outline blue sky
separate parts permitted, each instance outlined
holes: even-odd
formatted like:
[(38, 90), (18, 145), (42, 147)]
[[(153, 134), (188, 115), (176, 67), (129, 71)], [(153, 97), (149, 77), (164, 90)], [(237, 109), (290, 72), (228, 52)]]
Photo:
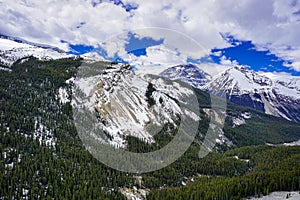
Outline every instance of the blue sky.
[[(156, 32), (135, 34), (134, 29), (153, 27), (168, 29), (182, 33), (192, 38), (203, 47), (204, 51), (209, 53), (204, 55), (185, 57), (181, 47), (172, 51), (182, 57), (177, 62), (189, 62), (202, 63), (209, 62), (222, 63), (226, 60), (243, 65), (247, 65), (252, 69), (258, 71), (266, 71), (285, 72), (299, 76), (300, 68), (300, 0), (288, 0), (284, 1), (278, 0), (245, 0), (241, 1), (229, 0), (224, 3), (208, 0), (154, 0), (150, 1), (138, 0), (72, 0), (71, 6), (69, 0), (49, 1), (29, 0), (31, 1), (17, 0), (13, 1), (5, 0), (0, 2), (0, 33), (6, 35), (17, 37), (36, 43), (48, 44), (76, 54), (80, 54), (95, 50), (106, 58), (118, 60), (123, 52), (130, 52), (134, 59), (140, 59), (142, 63), (154, 58), (158, 63), (160, 55), (165, 63), (169, 59), (176, 65), (176, 59), (173, 54), (164, 55), (154, 47), (158, 47), (167, 53), (166, 46), (172, 46), (167, 36), (157, 37)], [(110, 46), (101, 46), (102, 42), (125, 31), (129, 37), (118, 44), (118, 50)], [(136, 50), (136, 46), (142, 46)]]
[[(230, 37), (229, 41), (232, 46), (227, 48), (219, 49), (216, 48), (211, 50), (212, 54), (210, 56), (215, 63), (221, 63), (222, 56), (224, 56), (229, 60), (233, 62), (236, 61), (241, 65), (245, 65), (249, 66), (252, 70), (256, 71), (271, 72), (284, 72), (299, 76), (300, 73), (289, 67), (287, 65), (291, 64), (291, 62), (282, 59), (273, 54), (268, 50), (257, 50), (257, 47), (250, 41), (239, 41), (232, 37)], [(220, 55), (213, 55), (218, 54)]]
[(125, 47), (126, 52), (134, 54), (136, 56), (146, 55), (146, 49), (149, 47), (159, 45), (163, 43), (163, 39), (155, 40), (150, 37), (146, 37), (140, 38), (135, 35), (136, 34), (130, 33), (127, 35), (129, 36), (129, 40)]
[[(187, 58), (186, 62), (189, 63), (199, 64), (202, 63), (213, 63), (222, 64), (222, 59), (226, 58), (228, 60), (232, 62), (236, 62), (241, 65), (249, 66), (252, 70), (256, 71), (271, 72), (285, 72), (296, 76), (300, 76), (300, 72), (295, 71), (294, 69), (286, 66), (287, 64), (291, 64), (291, 62), (282, 59), (273, 54), (268, 50), (258, 50), (254, 44), (250, 41), (242, 41), (238, 40), (231, 36), (227, 36), (223, 38), (232, 46), (225, 48), (217, 48), (211, 49), (211, 54), (205, 57), (200, 57), (196, 59)], [(164, 40), (163, 39), (155, 40), (150, 37), (138, 38), (134, 33), (128, 33), (129, 40), (125, 46), (125, 49), (128, 54), (132, 54), (138, 57), (143, 56), (147, 56), (146, 48), (163, 44)], [(126, 63), (120, 56), (116, 55), (113, 57), (108, 57), (106, 52), (103, 48), (83, 45), (74, 45), (70, 44), (71, 51), (69, 52), (74, 54), (79, 55), (89, 52), (96, 52), (100, 55), (109, 60), (121, 62)]]

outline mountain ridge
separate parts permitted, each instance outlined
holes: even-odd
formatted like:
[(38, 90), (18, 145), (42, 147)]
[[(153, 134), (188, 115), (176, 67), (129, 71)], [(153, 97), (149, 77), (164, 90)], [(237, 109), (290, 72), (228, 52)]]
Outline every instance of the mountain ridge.
[(18, 39), (13, 37), (2, 35), (0, 35), (0, 64), (5, 67), (9, 67), (19, 60), (23, 60), (32, 56), (42, 60), (48, 60), (66, 58), (74, 58), (75, 60), (76, 56), (74, 55), (68, 54), (62, 50), (58, 48), (49, 46), (50, 45), (45, 45), (28, 42), (25, 40)]
[[(250, 107), (259, 110), (268, 114), (281, 117), (293, 121), (300, 122), (300, 86), (300, 77), (284, 75), (278, 75), (271, 73), (259, 73), (252, 71), (247, 68), (242, 66), (238, 66), (230, 68), (221, 73), (210, 80), (208, 79), (204, 80), (202, 79), (197, 83), (198, 80), (192, 79), (191, 80), (182, 73), (176, 73), (176, 66), (167, 69), (159, 75), (176, 80), (181, 80), (208, 92), (215, 95), (223, 97), (230, 101), (239, 105)], [(186, 70), (186, 74), (190, 73), (183, 66), (181, 69)]]

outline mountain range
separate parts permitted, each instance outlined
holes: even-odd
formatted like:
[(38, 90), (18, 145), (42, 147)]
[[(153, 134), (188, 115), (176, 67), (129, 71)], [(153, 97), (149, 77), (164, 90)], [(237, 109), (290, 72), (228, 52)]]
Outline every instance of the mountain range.
[[(298, 78), (270, 73), (257, 73), (243, 67), (233, 67), (216, 76), (212, 76), (192, 64), (173, 66), (159, 75), (140, 75), (130, 65), (105, 61), (94, 61), (98, 56), (90, 53), (80, 57), (74, 56), (52, 47), (35, 44), (21, 40), (3, 36), (0, 40), (0, 148), (0, 199), (166, 199), (239, 199), (268, 194), (274, 191), (290, 191), (299, 189), (299, 142), (300, 138)], [(115, 151), (122, 150), (140, 154), (159, 151), (178, 137), (182, 132), (191, 142), (176, 161), (162, 169), (147, 173), (133, 173), (123, 172), (110, 167), (97, 160), (94, 153), (100, 143), (110, 147)], [(181, 148), (180, 143), (172, 148), (172, 153)], [(203, 157), (203, 149), (209, 150), (207, 156)], [(161, 157), (156, 164), (165, 163)], [(122, 165), (123, 161), (121, 157), (116, 161)], [(149, 161), (145, 160), (143, 165), (148, 166)], [(211, 102), (218, 103), (215, 107)]]
[[(173, 80), (179, 80), (187, 83), (194, 87), (218, 96), (224, 97), (230, 102), (255, 109), (271, 115), (281, 117), (290, 121), (300, 122), (300, 77), (270, 73), (259, 73), (242, 66), (231, 67), (218, 75), (213, 77), (209, 74), (195, 65), (190, 64), (178, 65), (167, 69), (159, 75)], [(76, 56), (68, 54), (60, 49), (46, 45), (33, 43), (20, 39), (3, 35), (0, 35), (0, 58), (1, 68), (8, 70), (11, 65), (17, 61), (23, 60), (31, 57), (35, 57), (41, 60), (48, 60), (66, 58), (76, 58)], [(87, 54), (82, 57), (88, 60), (101, 59), (101, 57), (91, 54)]]
[(291, 121), (300, 122), (300, 77), (267, 73), (258, 73), (241, 66), (233, 67), (214, 77), (213, 79), (195, 65), (187, 64), (189, 65), (181, 65), (170, 68), (161, 73), (162, 76), (175, 80), (181, 80), (187, 82), (193, 86), (215, 95), (224, 97), (231, 102), (242, 106), (246, 106), (266, 113), (272, 115), (284, 118)]

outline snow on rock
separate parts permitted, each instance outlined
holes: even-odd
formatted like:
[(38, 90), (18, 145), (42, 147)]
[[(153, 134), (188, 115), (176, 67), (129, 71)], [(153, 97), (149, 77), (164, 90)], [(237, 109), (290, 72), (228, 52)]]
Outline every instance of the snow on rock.
[(240, 105), (251, 107), (263, 111), (268, 114), (284, 118), (288, 120), (300, 122), (299, 104), (300, 102), (300, 77), (296, 77), (284, 75), (275, 75), (271, 73), (258, 73), (250, 70), (244, 67), (233, 67), (216, 77), (202, 88), (213, 94), (228, 98), (231, 101)]
[(15, 62), (20, 59), (25, 58), (32, 56), (41, 60), (49, 60), (65, 58), (76, 58), (74, 57), (76, 56), (65, 53), (57, 51), (51, 48), (44, 48), (35, 46), (28, 44), (22, 43), (7, 39), (0, 38), (0, 64), (7, 66), (10, 66)]
[[(149, 112), (147, 101), (144, 94), (146, 93), (148, 84), (147, 83), (137, 79), (126, 67), (117, 65), (115, 69), (108, 69), (104, 75), (103, 73), (101, 80), (96, 85), (95, 91), (92, 95), (95, 100), (95, 106), (103, 121), (109, 122), (109, 127), (106, 122), (103, 127), (113, 138), (130, 135), (142, 139), (149, 143), (153, 143), (154, 142), (151, 134), (144, 130), (146, 124), (155, 117)], [(140, 82), (139, 88), (135, 86), (135, 82)], [(121, 142), (124, 146), (125, 141)]]
[(245, 112), (240, 115), (245, 119), (250, 119), (251, 117), (251, 113), (247, 112)]
[(300, 195), (299, 191), (293, 192), (282, 191), (278, 192), (273, 192), (270, 194), (269, 195), (257, 198), (253, 197), (249, 199), (253, 200), (283, 200), (287, 199), (292, 200), (298, 200), (300, 199)]
[(189, 84), (196, 88), (202, 88), (207, 82), (211, 80), (211, 76), (196, 66), (192, 64), (188, 64), (184, 65), (179, 65), (169, 68), (159, 74), (162, 76), (168, 78), (172, 80), (180, 80)]
[(216, 137), (215, 142), (221, 145), (226, 144), (224, 145), (229, 146), (227, 147), (233, 146), (233, 142), (231, 141), (226, 137), (222, 126), (219, 125), (222, 124), (223, 119), (221, 119), (220, 113), (219, 113), (214, 110), (210, 110), (212, 109), (205, 108), (203, 110), (210, 119), (211, 117), (211, 122), (210, 127), (212, 128), (213, 132), (218, 134), (217, 139)]
[(273, 84), (272, 80), (265, 76), (260, 75), (252, 71), (247, 70), (246, 68), (240, 67), (235, 67), (227, 70), (219, 76), (215, 78), (212, 82), (205, 86), (206, 89), (210, 90), (213, 88), (217, 88), (221, 91), (226, 91), (228, 94), (233, 95), (237, 95), (248, 94), (249, 92), (254, 93), (256, 93), (262, 90), (268, 89)]
[(246, 124), (246, 122), (244, 118), (240, 118), (234, 117), (232, 118), (233, 124), (232, 128), (233, 127), (234, 128), (241, 125)]
[(250, 119), (251, 117), (251, 113), (249, 112), (243, 112), (245, 113), (241, 113), (240, 116), (236, 117), (232, 117), (232, 127), (234, 128), (240, 126), (244, 124), (246, 124), (246, 120)]
[(70, 84), (74, 83), (75, 77), (71, 77), (70, 79), (66, 80), (66, 84)]
[(126, 199), (131, 200), (145, 200), (147, 195), (150, 191), (149, 189), (138, 189), (135, 187), (133, 188), (121, 188), (120, 191), (126, 198)]
[(190, 111), (185, 109), (184, 111), (187, 116), (188, 116), (195, 121), (197, 121), (201, 120), (201, 118), (193, 112)]
[(81, 77), (74, 80), (75, 87), (82, 91), (86, 99), (82, 100), (76, 97), (79, 103), (89, 109), (91, 113), (96, 112), (98, 117), (100, 128), (105, 131), (106, 136), (103, 140), (115, 147), (126, 148), (126, 136), (132, 136), (138, 138), (143, 141), (149, 143), (154, 143), (153, 133), (153, 130), (160, 130), (166, 123), (171, 123), (176, 127), (176, 122), (180, 116), (187, 113), (190, 118), (198, 120), (197, 115), (192, 111), (187, 108), (182, 108), (178, 102), (185, 97), (194, 94), (193, 91), (183, 86), (176, 82), (169, 83), (160, 78), (155, 80), (149, 76), (140, 76), (136, 75), (129, 65), (121, 65), (123, 64), (112, 65), (107, 63), (105, 69), (99, 74), (89, 77)]
[(150, 82), (156, 86), (156, 88), (159, 88), (159, 91), (173, 97), (174, 98), (179, 100), (183, 102), (181, 103), (186, 103), (185, 101), (187, 97), (194, 94), (193, 88), (184, 86), (175, 81), (170, 82), (167, 80), (163, 78), (154, 78), (151, 76), (147, 76), (149, 77), (143, 77), (149, 82)]
[(3, 50), (10, 50), (16, 48), (27, 48), (31, 46), (31, 45), (26, 44), (17, 42), (11, 40), (0, 38), (0, 49)]

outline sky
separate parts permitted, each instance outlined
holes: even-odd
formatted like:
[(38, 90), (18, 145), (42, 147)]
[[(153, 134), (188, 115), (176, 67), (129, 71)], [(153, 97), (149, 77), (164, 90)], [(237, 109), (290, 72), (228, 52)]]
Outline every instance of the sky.
[(300, 76), (300, 0), (245, 0), (241, 1), (231, 0), (222, 1), (212, 0), (154, 0), (150, 1), (134, 0), (29, 0), (0, 0), (0, 33), (11, 36), (18, 37), (33, 42), (46, 44), (58, 47), (68, 52), (79, 55), (93, 51), (98, 53), (106, 59), (129, 63), (140, 69), (149, 66), (154, 70), (158, 71), (170, 66), (189, 62), (195, 64), (222, 68), (238, 65), (244, 65), (255, 71), (285, 73)]

